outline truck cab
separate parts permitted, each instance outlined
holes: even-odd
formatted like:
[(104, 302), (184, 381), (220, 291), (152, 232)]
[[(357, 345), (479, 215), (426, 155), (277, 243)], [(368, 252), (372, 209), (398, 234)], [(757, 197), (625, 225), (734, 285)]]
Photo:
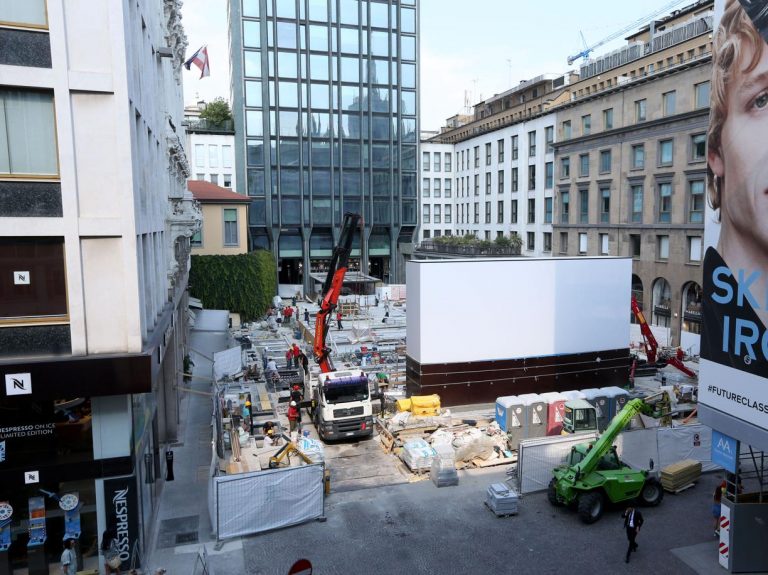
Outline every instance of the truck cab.
[(331, 440), (371, 436), (373, 431), (372, 399), (367, 376), (362, 370), (345, 370), (318, 374), (317, 379), (313, 381), (311, 392), (314, 408), (313, 418), (318, 434), (322, 440)]
[(566, 401), (564, 410), (562, 435), (579, 434), (583, 434), (597, 431), (597, 416), (595, 407), (585, 400), (581, 399)]

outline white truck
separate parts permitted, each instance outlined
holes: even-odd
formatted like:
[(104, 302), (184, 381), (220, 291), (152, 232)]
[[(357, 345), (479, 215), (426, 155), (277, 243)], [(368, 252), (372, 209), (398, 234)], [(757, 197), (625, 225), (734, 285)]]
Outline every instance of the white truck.
[(310, 395), (313, 407), (313, 421), (322, 441), (369, 436), (373, 434), (373, 420), (372, 399), (376, 399), (377, 393), (370, 393), (368, 377), (362, 370), (344, 370), (317, 374), (310, 383)]

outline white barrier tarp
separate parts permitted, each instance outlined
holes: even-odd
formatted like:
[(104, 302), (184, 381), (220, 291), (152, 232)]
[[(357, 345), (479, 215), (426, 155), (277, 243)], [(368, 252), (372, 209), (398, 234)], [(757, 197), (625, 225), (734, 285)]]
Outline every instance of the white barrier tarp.
[(553, 475), (552, 470), (566, 461), (573, 445), (590, 441), (598, 436), (595, 432), (590, 434), (555, 436), (533, 439), (528, 439), (520, 441), (518, 452), (518, 466), (517, 470), (518, 484), (518, 493), (523, 494), (546, 490)]
[(615, 443), (619, 455), (622, 461), (634, 469), (649, 469), (649, 463), (651, 459), (654, 461), (654, 468), (659, 470), (659, 457), (657, 441), (657, 428), (650, 428), (627, 431), (620, 434)]
[(629, 465), (638, 469), (649, 469), (649, 459), (653, 459), (655, 468), (659, 470), (669, 465), (683, 460), (690, 459), (701, 462), (703, 473), (720, 469), (718, 465), (712, 463), (711, 458), (712, 429), (702, 424), (693, 424), (673, 427), (662, 427), (651, 429), (624, 431), (616, 442), (618, 452), (622, 460)]
[(213, 527), (217, 530), (217, 539), (223, 539), (247, 535), (303, 523), (321, 517), (323, 513), (323, 466), (319, 464), (297, 467), (292, 467), (214, 478), (216, 495), (216, 522)]

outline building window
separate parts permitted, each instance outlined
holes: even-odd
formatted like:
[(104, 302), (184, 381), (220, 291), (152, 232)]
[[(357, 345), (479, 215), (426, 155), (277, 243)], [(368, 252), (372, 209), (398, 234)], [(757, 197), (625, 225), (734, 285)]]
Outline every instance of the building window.
[(591, 114), (581, 116), (582, 134), (585, 136), (591, 134)]
[(422, 155), (422, 171), (426, 172), (430, 171), (430, 153), (428, 152), (423, 152)]
[(205, 144), (195, 144), (195, 167), (205, 167)]
[(479, 196), (479, 175), (475, 173), (474, 178), (474, 194), (475, 196)]
[(435, 205), (434, 206), (434, 212), (433, 216), (434, 218), (434, 222), (432, 223), (438, 224), (442, 223), (441, 218), (441, 204), (437, 204)]
[(432, 231), (424, 229), (426, 230), (423, 230), (423, 239), (430, 239), (431, 235), (431, 232)]
[(528, 156), (533, 158), (536, 154), (536, 131), (529, 131), (528, 134), (528, 148), (529, 152)]
[(497, 204), (497, 223), (504, 223), (504, 202), (502, 201), (498, 201)]
[(444, 155), (444, 171), (450, 173), (452, 170), (452, 157), (451, 153), (447, 152)]
[(203, 173), (197, 173), (196, 176), (196, 180), (201, 181), (205, 180), (205, 174)]
[(634, 223), (642, 223), (643, 219), (643, 204), (644, 200), (643, 185), (631, 185), (631, 221)]
[(232, 145), (222, 145), (222, 168), (232, 168)]
[(422, 215), (423, 220), (422, 221), (426, 224), (431, 223), (431, 221), (430, 204), (423, 204)]
[(452, 181), (450, 178), (446, 178), (444, 182), (444, 197), (447, 198), (451, 198), (452, 196)]
[(497, 171), (497, 190), (500, 195), (504, 193), (504, 173), (506, 173), (502, 170)]
[(695, 84), (694, 88), (695, 94), (695, 108), (698, 109), (704, 108), (709, 106), (710, 102), (710, 82), (706, 81), (701, 83)]
[(640, 258), (641, 254), (641, 234), (630, 234), (629, 236), (630, 256), (634, 258)]
[(559, 251), (564, 254), (568, 252), (568, 232), (560, 232), (560, 246)]
[(210, 174), (210, 182), (216, 185), (218, 185), (218, 174)]
[(438, 172), (442, 171), (441, 170), (441, 153), (437, 152), (433, 152), (433, 171)]
[(518, 136), (516, 135), (511, 137), (512, 159), (513, 160), (517, 160), (518, 158)]
[(511, 211), (510, 209), (511, 223), (513, 224), (517, 224), (518, 222), (518, 200), (511, 200)]
[(638, 144), (632, 146), (632, 169), (644, 169), (645, 161), (645, 155), (644, 144)]
[[(444, 223), (449, 224), (447, 223), (452, 223), (452, 205), (447, 203), (444, 207)], [(446, 235), (450, 235), (451, 234), (447, 231), (446, 230)]]
[(552, 223), (553, 217), (553, 197), (546, 197), (545, 202), (544, 223)]
[(614, 109), (610, 108), (603, 111), (603, 130), (609, 130), (613, 129), (613, 110)]
[(430, 182), (431, 182), (429, 178), (423, 178), (422, 183), (422, 196), (425, 198), (429, 198), (431, 194), (430, 193)]
[(458, 152), (456, 153), (457, 157), (457, 166), (462, 170), (464, 170), (464, 151), (463, 149), (460, 153)]
[(571, 126), (571, 120), (567, 120), (562, 122), (562, 129), (563, 139), (565, 140), (570, 139), (572, 135)]
[(689, 223), (704, 223), (704, 202), (705, 184), (704, 180), (695, 180), (689, 182)]
[(673, 90), (662, 94), (663, 106), (663, 113), (665, 117), (675, 115), (676, 99), (676, 91)]
[(554, 150), (553, 146), (554, 140), (554, 126), (547, 126), (545, 129), (545, 139), (546, 153), (552, 153)]
[(646, 99), (642, 99), (635, 101), (635, 122), (641, 122), (646, 121)]
[(550, 232), (544, 232), (543, 235), (543, 251), (548, 253), (552, 251), (552, 233)]
[(485, 165), (487, 166), (491, 165), (492, 150), (492, 146), (490, 142), (485, 144)]
[(530, 225), (530, 223), (535, 223), (536, 219), (535, 216), (536, 202), (535, 198), (528, 198), (528, 206), (527, 221)]
[(475, 201), (474, 206), (474, 224), (479, 224), (479, 203)]
[(601, 174), (609, 173), (611, 170), (611, 150), (600, 150), (600, 162), (599, 169)]
[(433, 183), (433, 197), (436, 198), (440, 198), (441, 196), (441, 179), (437, 178), (436, 178)]
[(485, 202), (485, 223), (490, 225), (491, 221), (491, 202)]
[(599, 236), (599, 243), (600, 255), (609, 255), (609, 234), (605, 233), (601, 233)]
[(588, 245), (588, 240), (587, 233), (582, 232), (578, 234), (579, 240), (579, 254), (583, 255), (587, 253)]
[(579, 190), (579, 223), (589, 223), (589, 189)]
[[(12, 89), (0, 89), (0, 174), (25, 175), (58, 175), (58, 162), (53, 97), (50, 93), (34, 92)], [(11, 9), (11, 15), (17, 14), (31, 20), (33, 11)], [(3, 2), (0, 6), (7, 6)]]
[(202, 234), (202, 229), (199, 229), (190, 239), (190, 246), (193, 247), (202, 247), (203, 245)]
[(553, 185), (553, 162), (545, 162), (545, 189), (552, 189)]
[(691, 161), (702, 161), (706, 160), (706, 134), (697, 134), (691, 136)]
[(209, 158), (208, 156), (209, 163), (209, 167), (218, 167), (218, 145), (210, 145), (209, 143), (208, 148)]
[(609, 223), (610, 219), (610, 213), (611, 193), (609, 188), (601, 188), (600, 191), (600, 203), (601, 208), (600, 219), (601, 223)]
[(0, 20), (5, 25), (30, 27), (39, 28), (47, 28), (48, 26), (45, 0), (15, 0), (17, 1), (3, 2), (0, 3)]
[(671, 166), (673, 162), (673, 142), (672, 138), (667, 140), (663, 140), (659, 142), (659, 166)]
[(527, 243), (526, 247), (528, 251), (533, 251), (535, 248), (535, 233), (533, 232), (528, 232), (527, 235)]
[(237, 208), (228, 209), (228, 208), (223, 209), (224, 227), (224, 246), (239, 246)]
[(579, 157), (580, 162), (579, 171), (579, 177), (589, 177), (589, 154), (581, 154)]
[(437, 229), (438, 230), (434, 230), (434, 238), (441, 237), (441, 230)]
[(497, 141), (497, 152), (498, 162), (501, 163), (504, 161), (504, 146), (505, 142), (504, 139), (501, 139)]
[(231, 174), (224, 174), (223, 177), (223, 186), (227, 188), (231, 188), (232, 186), (232, 178)]
[(516, 168), (512, 168), (511, 173), (512, 180), (511, 181), (511, 191), (513, 192), (517, 192), (519, 187), (518, 168), (514, 167)]
[(566, 156), (561, 158), (561, 162), (560, 179), (570, 178), (570, 157)]
[(658, 223), (671, 223), (672, 193), (672, 187), (671, 183), (663, 183), (658, 186), (659, 193), (658, 208)]
[(568, 224), (569, 222), (570, 199), (568, 191), (563, 191), (560, 195), (561, 203), (560, 201), (561, 213), (561, 223)]
[(658, 249), (657, 256), (659, 260), (667, 260), (669, 257), (669, 236), (665, 235), (658, 235), (657, 238), (657, 243)]
[(535, 190), (536, 186), (536, 165), (528, 165), (528, 190)]
[(702, 258), (702, 238), (700, 237), (689, 236), (687, 239), (688, 245), (688, 260), (691, 262), (700, 262)]
[(486, 171), (485, 176), (485, 191), (486, 195), (490, 195), (491, 193), (491, 173)]
[(480, 162), (480, 157), (479, 146), (475, 146), (474, 149), (474, 166), (475, 168), (479, 168)]

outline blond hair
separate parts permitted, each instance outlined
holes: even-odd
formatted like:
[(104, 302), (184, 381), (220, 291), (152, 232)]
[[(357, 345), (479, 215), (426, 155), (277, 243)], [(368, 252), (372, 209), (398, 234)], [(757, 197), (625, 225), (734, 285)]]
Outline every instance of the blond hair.
[[(708, 150), (716, 153), (722, 157), (721, 143), (722, 129), (727, 118), (728, 100), (728, 88), (735, 75), (751, 72), (757, 65), (762, 55), (764, 41), (738, 0), (728, 0), (713, 41), (713, 71), (710, 101), (710, 118), (707, 142)], [(720, 186), (715, 186), (715, 175), (708, 166), (708, 184), (710, 205), (717, 210), (721, 204), (721, 196), (720, 191), (725, 175), (721, 179)], [(752, 52), (751, 58), (743, 69), (736, 69), (745, 53), (749, 53), (750, 48)]]

